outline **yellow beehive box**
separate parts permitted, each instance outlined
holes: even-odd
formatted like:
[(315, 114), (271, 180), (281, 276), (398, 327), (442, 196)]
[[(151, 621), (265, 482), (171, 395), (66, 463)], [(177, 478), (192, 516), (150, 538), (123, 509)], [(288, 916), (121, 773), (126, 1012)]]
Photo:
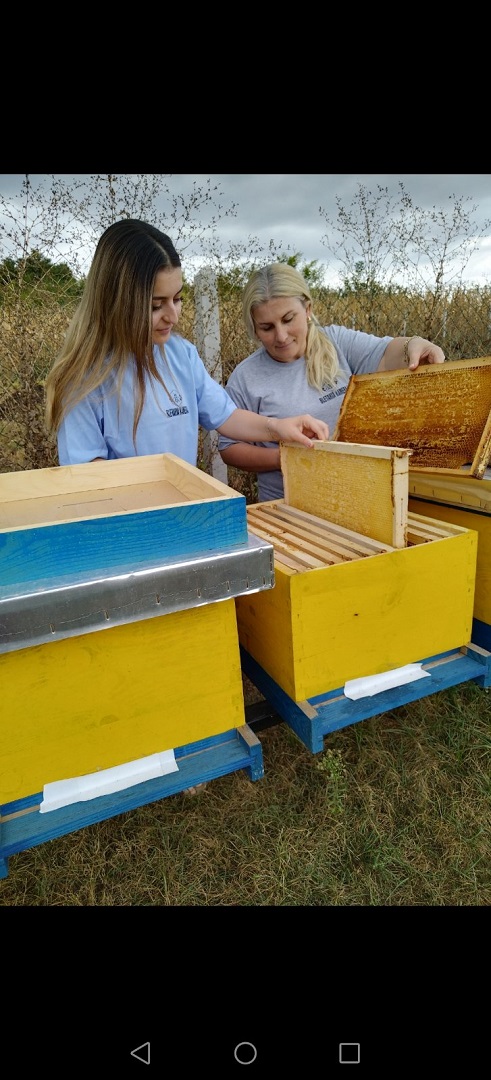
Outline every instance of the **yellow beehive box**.
[[(240, 643), (293, 701), (300, 702), (344, 686), (347, 680), (375, 675), (463, 645), (470, 641), (476, 572), (477, 532), (406, 511), (404, 546), (400, 547), (364, 534), (365, 521), (373, 519), (374, 507), (380, 499), (380, 518), (389, 520), (394, 509), (385, 503), (395, 485), (401, 491), (402, 477), (382, 477), (381, 483), (367, 489), (364, 472), (356, 492), (357, 465), (352, 450), (349, 460), (351, 483), (349, 498), (350, 529), (340, 524), (344, 505), (340, 494), (338, 521), (332, 522), (325, 517), (328, 501), (326, 477), (316, 479), (317, 466), (329, 467), (331, 487), (340, 489), (334, 474), (347, 472), (341, 455), (316, 453), (302, 448), (288, 448), (287, 456), (281, 448), (287, 498), (246, 508), (250, 531), (272, 543), (275, 551), (275, 587), (271, 591), (235, 599)], [(366, 461), (366, 448), (360, 447), (361, 460)], [(361, 528), (357, 529), (356, 507)]]
[(486, 649), (491, 651), (491, 470), (487, 469), (482, 479), (465, 474), (450, 477), (445, 470), (420, 469), (409, 473), (409, 509), (416, 513), (434, 516), (438, 520), (447, 522), (476, 531), (478, 536), (476, 579), (472, 641)]
[(0, 682), (2, 689), (2, 722), (0, 726), (0, 804), (42, 791), (45, 784), (89, 774), (194, 742), (245, 724), (245, 715), (234, 599), (198, 607), (0, 655)]

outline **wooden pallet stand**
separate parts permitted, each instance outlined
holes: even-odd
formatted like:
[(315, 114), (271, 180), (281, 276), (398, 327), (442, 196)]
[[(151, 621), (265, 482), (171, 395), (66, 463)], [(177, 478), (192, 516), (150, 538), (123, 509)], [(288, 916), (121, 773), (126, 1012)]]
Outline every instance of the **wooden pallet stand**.
[(294, 701), (245, 649), (241, 648), (241, 659), (243, 671), (259, 690), (270, 704), (295, 733), (301, 742), (315, 755), (324, 750), (324, 739), (336, 730), (383, 713), (466, 681), (472, 681), (482, 687), (489, 687), (491, 683), (491, 653), (471, 643), (459, 649), (421, 660), (422, 670), (431, 675), (410, 683), (383, 691), (377, 694), (354, 701), (346, 697), (342, 686), (326, 693), (311, 697), (301, 702)]
[(8, 876), (8, 860), (10, 856), (89, 825), (123, 813), (127, 811), (183, 791), (192, 786), (244, 769), (253, 782), (264, 776), (261, 744), (249, 726), (245, 725), (176, 749), (175, 756), (179, 771), (129, 787), (115, 794), (102, 796), (77, 803), (42, 814), (39, 809), (42, 798), (42, 792), (0, 806), (0, 879)]

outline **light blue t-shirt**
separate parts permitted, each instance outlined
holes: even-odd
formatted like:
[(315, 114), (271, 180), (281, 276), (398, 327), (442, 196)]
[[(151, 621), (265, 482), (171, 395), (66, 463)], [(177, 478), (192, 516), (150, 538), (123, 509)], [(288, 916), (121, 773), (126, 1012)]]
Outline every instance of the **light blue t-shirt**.
[[(373, 373), (378, 367), (386, 348), (393, 339), (390, 335), (383, 338), (337, 325), (332, 325), (322, 328), (336, 348), (340, 366), (336, 385), (332, 387), (326, 385), (319, 391), (308, 384), (304, 357), (289, 363), (274, 360), (263, 346), (239, 363), (231, 373), (225, 388), (237, 407), (273, 417), (281, 418), (307, 413), (327, 423), (332, 438), (351, 374)], [(282, 498), (284, 494), (282, 472), (277, 470), (257, 474), (258, 500), (262, 502)], [(233, 444), (234, 441), (219, 435), (218, 448), (222, 450)], [(256, 445), (272, 447), (274, 443), (263, 442)]]
[(210, 376), (194, 344), (174, 333), (165, 346), (165, 359), (158, 346), (154, 346), (154, 357), (157, 368), (169, 392), (157, 381), (147, 376), (145, 402), (136, 433), (136, 443), (133, 442), (133, 427), (136, 392), (134, 382), (134, 366), (130, 363), (126, 369), (119, 399), (115, 389), (116, 377), (112, 376), (68, 412), (58, 432), (58, 456), (61, 465), (84, 463), (97, 457), (109, 459), (171, 452), (196, 467), (197, 462), (199, 425), (208, 430), (216, 430), (237, 409), (226, 390)]

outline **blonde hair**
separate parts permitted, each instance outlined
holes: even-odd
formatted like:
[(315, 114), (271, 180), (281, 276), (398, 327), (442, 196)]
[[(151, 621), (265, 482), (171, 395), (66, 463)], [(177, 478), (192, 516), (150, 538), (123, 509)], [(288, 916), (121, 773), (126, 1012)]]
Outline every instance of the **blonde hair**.
[(56, 434), (67, 411), (111, 377), (115, 376), (115, 392), (120, 392), (125, 371), (130, 361), (134, 362), (136, 387), (133, 432), (134, 441), (145, 398), (145, 373), (155, 378), (167, 389), (156, 367), (153, 351), (152, 320), (152, 296), (156, 274), (161, 270), (181, 267), (180, 259), (169, 237), (151, 225), (139, 220), (124, 219), (112, 224), (100, 237), (86, 281), (82, 298), (69, 326), (63, 345), (47, 377), (46, 384), (46, 425), (50, 434)]
[(298, 298), (305, 308), (310, 302), (311, 314), (307, 329), (307, 339), (305, 353), (307, 377), (309, 385), (320, 390), (324, 385), (334, 386), (339, 372), (339, 363), (336, 349), (324, 332), (313, 311), (313, 302), (307, 283), (302, 274), (292, 266), (284, 263), (277, 263), (267, 265), (252, 272), (244, 289), (242, 301), (243, 318), (246, 329), (252, 341), (258, 341), (254, 320), (254, 308), (258, 305), (279, 297)]

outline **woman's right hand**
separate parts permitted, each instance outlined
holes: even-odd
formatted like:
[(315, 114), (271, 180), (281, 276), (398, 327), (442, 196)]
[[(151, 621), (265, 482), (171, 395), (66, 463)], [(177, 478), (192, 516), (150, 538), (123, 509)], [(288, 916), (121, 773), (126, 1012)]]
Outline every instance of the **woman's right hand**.
[(309, 413), (298, 416), (279, 419), (268, 417), (268, 428), (272, 441), (276, 441), (291, 442), (297, 442), (309, 447), (313, 446), (313, 440), (329, 440), (329, 429), (327, 424), (314, 418)]

